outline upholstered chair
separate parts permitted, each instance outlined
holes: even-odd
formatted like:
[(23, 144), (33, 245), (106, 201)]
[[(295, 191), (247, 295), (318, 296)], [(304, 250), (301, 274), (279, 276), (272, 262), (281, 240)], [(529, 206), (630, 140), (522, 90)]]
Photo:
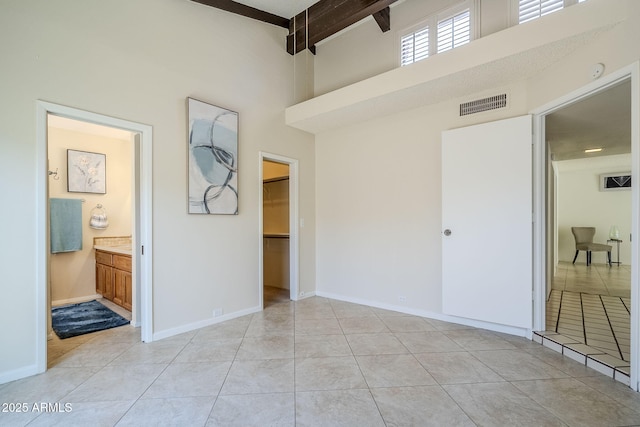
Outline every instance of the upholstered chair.
[(573, 261), (574, 265), (580, 250), (586, 251), (587, 259), (586, 265), (589, 266), (591, 263), (591, 255), (593, 251), (600, 252), (607, 251), (607, 262), (611, 267), (611, 254), (612, 246), (599, 243), (594, 243), (593, 239), (596, 231), (595, 227), (571, 227), (572, 232), (575, 240), (576, 252)]

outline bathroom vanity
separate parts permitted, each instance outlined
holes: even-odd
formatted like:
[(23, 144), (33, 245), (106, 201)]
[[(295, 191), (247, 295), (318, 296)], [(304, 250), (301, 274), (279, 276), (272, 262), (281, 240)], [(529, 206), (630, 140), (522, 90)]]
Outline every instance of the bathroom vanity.
[(130, 311), (132, 310), (132, 270), (131, 241), (126, 242), (125, 238), (94, 238), (96, 277), (96, 293), (122, 307)]

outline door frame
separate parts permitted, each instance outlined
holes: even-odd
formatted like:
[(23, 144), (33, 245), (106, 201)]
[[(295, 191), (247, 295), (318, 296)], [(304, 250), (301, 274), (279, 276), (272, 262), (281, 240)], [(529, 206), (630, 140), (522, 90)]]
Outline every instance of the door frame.
[(289, 266), (290, 288), (290, 300), (297, 301), (299, 297), (299, 232), (298, 228), (299, 220), (299, 207), (298, 160), (280, 155), (259, 151), (258, 179), (259, 183), (258, 199), (259, 213), (258, 217), (259, 249), (259, 277), (258, 281), (259, 291), (259, 308), (264, 309), (263, 293), (264, 281), (264, 272), (263, 225), (263, 161), (271, 161), (289, 165)]
[[(534, 331), (545, 331), (546, 281), (546, 256), (547, 240), (546, 219), (546, 169), (545, 116), (564, 107), (574, 103), (628, 79), (631, 79), (631, 141), (632, 175), (637, 177), (640, 169), (640, 63), (636, 62), (631, 65), (624, 67), (532, 111), (534, 117), (533, 130), (533, 163), (534, 183), (533, 187), (534, 201), (533, 223), (534, 243), (534, 282), (533, 287), (534, 317), (533, 321)], [(631, 346), (630, 387), (639, 392), (640, 344), (640, 318), (638, 300), (640, 288), (638, 269), (640, 262), (638, 239), (631, 240)], [(640, 229), (640, 187), (635, 184), (632, 188), (632, 235), (638, 236)]]
[(36, 179), (36, 306), (37, 320), (36, 347), (36, 364), (38, 372), (45, 372), (47, 367), (47, 347), (48, 321), (50, 314), (48, 298), (48, 280), (49, 276), (48, 255), (49, 248), (48, 233), (48, 143), (47, 116), (51, 114), (77, 120), (126, 130), (138, 135), (132, 139), (134, 158), (134, 174), (132, 182), (133, 200), (133, 248), (135, 252), (135, 261), (132, 267), (137, 280), (136, 288), (140, 290), (139, 294), (134, 291), (134, 303), (137, 313), (132, 313), (133, 322), (139, 322), (141, 326), (141, 341), (151, 342), (153, 338), (152, 267), (152, 126), (128, 121), (94, 113), (41, 100), (36, 100), (36, 162), (37, 166)]

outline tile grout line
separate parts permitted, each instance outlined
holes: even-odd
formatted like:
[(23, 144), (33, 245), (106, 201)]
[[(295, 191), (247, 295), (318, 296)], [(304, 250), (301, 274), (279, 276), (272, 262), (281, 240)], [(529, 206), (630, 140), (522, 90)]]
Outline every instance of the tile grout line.
[[(373, 394), (369, 382), (363, 372), (359, 362), (348, 340), (347, 340), (345, 332), (332, 304), (330, 302), (329, 304), (335, 316), (343, 336), (349, 347), (352, 356), (365, 383), (367, 387), (367, 390), (371, 398), (375, 405), (381, 420), (387, 427), (387, 423), (383, 415), (378, 403)], [(377, 313), (373, 312), (374, 315), (389, 331), (395, 338), (395, 335)]]
[(603, 300), (601, 295), (598, 295), (599, 298), (603, 307), (603, 309), (607, 318), (607, 321), (609, 325), (610, 330), (617, 347), (619, 355), (621, 360), (624, 360), (617, 337), (607, 311), (606, 306)]
[(629, 315), (631, 314), (629, 307), (628, 308), (626, 303), (625, 303), (623, 298), (622, 297), (618, 297)]
[[(237, 349), (236, 350), (233, 358), (231, 361), (228, 369), (224, 379), (221, 384), (220, 388), (217, 393), (214, 400), (211, 408), (207, 417), (207, 422), (211, 419), (214, 410), (223, 388), (227, 381), (232, 368), (233, 367), (240, 349), (246, 337), (246, 334), (251, 324), (254, 319), (254, 314), (251, 314), (251, 317), (247, 325)], [(193, 340), (197, 334), (196, 332), (189, 342)]]
[(562, 307), (563, 298), (564, 294), (564, 291), (560, 291), (560, 300), (558, 308), (558, 312), (556, 320), (555, 330), (556, 334), (558, 331), (558, 327), (560, 322), (560, 318)]
[(580, 300), (581, 314), (583, 330), (584, 345), (588, 345), (587, 341), (586, 328), (584, 311), (583, 298), (583, 294), (579, 292)]

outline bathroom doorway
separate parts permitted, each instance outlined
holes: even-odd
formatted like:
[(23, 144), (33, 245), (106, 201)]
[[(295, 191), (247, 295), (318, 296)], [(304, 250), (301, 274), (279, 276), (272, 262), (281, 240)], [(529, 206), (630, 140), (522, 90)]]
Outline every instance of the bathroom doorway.
[[(130, 266), (135, 263), (135, 256), (130, 249), (134, 226), (132, 202), (133, 184), (135, 175), (133, 169), (135, 133), (130, 131), (49, 114), (47, 118), (47, 139), (49, 170), (49, 211), (62, 215), (66, 222), (56, 221), (50, 222), (50, 233), (54, 237), (49, 255), (50, 285), (49, 289), (52, 308), (77, 304), (82, 304), (95, 300), (110, 310), (99, 317), (106, 326), (112, 311), (130, 322), (134, 311), (132, 294), (135, 283)], [(64, 209), (76, 209), (79, 216)], [(56, 341), (56, 335), (50, 329), (49, 334)], [(114, 260), (120, 267), (116, 270), (113, 266)], [(105, 262), (98, 267), (98, 260)], [(104, 273), (97, 276), (97, 271)]]
[[(37, 151), (38, 157), (37, 196), (38, 201), (37, 260), (38, 291), (35, 299), (38, 308), (37, 351), (36, 360), (38, 372), (44, 372), (47, 367), (47, 345), (50, 328), (51, 302), (57, 297), (50, 294), (51, 267), (49, 262), (51, 255), (49, 204), (50, 180), (63, 181), (57, 184), (56, 193), (90, 205), (82, 207), (82, 221), (89, 223), (89, 217), (95, 208), (104, 213), (97, 205), (102, 203), (113, 220), (119, 217), (117, 203), (110, 207), (94, 198), (102, 194), (117, 193), (110, 185), (111, 180), (107, 178), (107, 189), (90, 192), (74, 192), (66, 178), (69, 168), (69, 150), (103, 155), (103, 152), (91, 153), (87, 147), (73, 147), (61, 148), (51, 143), (57, 152), (55, 161), (49, 162), (49, 137), (57, 133), (67, 133), (62, 139), (70, 142), (70, 133), (48, 128), (51, 117), (54, 122), (59, 119), (74, 121), (76, 125), (92, 126), (99, 125), (129, 136), (123, 149), (129, 153), (129, 166), (123, 166), (128, 171), (119, 173), (127, 176), (128, 184), (116, 183), (115, 186), (127, 186), (124, 191), (128, 196), (125, 219), (117, 222), (129, 222), (131, 257), (131, 320), (133, 325), (140, 326), (140, 341), (152, 342), (152, 244), (151, 240), (152, 232), (151, 212), (152, 202), (152, 131), (150, 126), (114, 118), (38, 100), (37, 105)], [(79, 261), (91, 264), (79, 266), (85, 274), (90, 274), (95, 264), (93, 259)], [(102, 157), (106, 163), (117, 158), (106, 155)], [(86, 297), (70, 294), (69, 300)], [(91, 240), (88, 250), (92, 251), (94, 245)]]
[(297, 249), (298, 245), (297, 192), (297, 161), (280, 156), (260, 153), (260, 176), (261, 180), (260, 203), (260, 237), (261, 241), (260, 250), (260, 303), (263, 308), (276, 303), (298, 299), (298, 264)]

